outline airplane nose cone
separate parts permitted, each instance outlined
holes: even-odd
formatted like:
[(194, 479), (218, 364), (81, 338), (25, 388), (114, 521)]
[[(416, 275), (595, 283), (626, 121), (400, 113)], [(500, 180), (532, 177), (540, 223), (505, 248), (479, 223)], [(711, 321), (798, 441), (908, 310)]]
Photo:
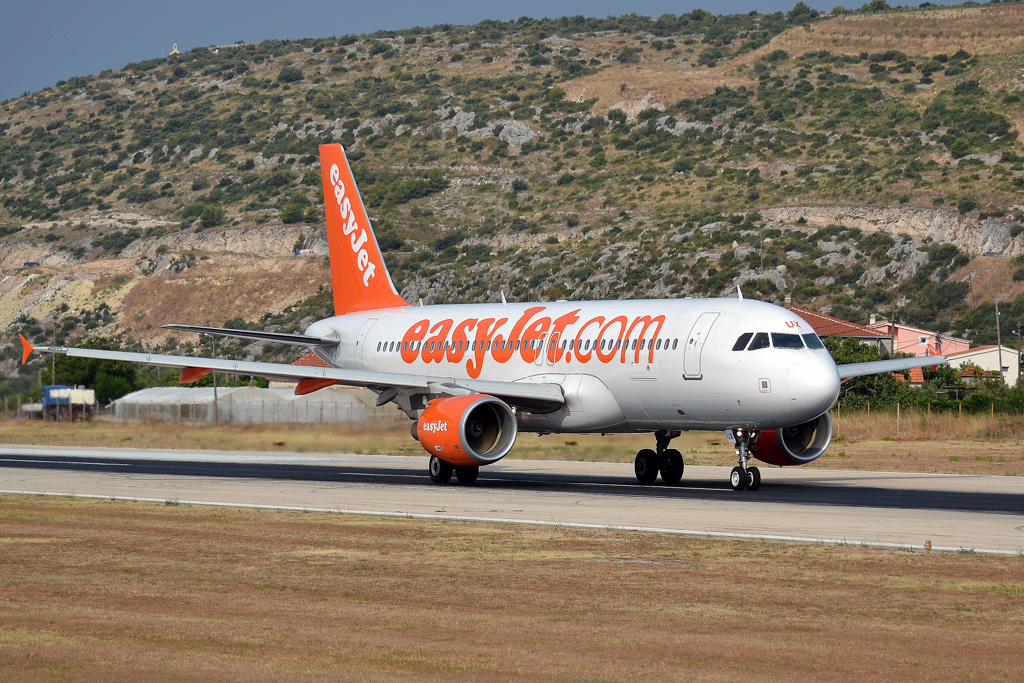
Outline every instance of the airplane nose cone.
[(830, 358), (819, 358), (815, 357), (802, 360), (791, 367), (787, 376), (787, 384), (791, 398), (795, 399), (794, 403), (802, 408), (818, 410), (819, 414), (831, 407), (839, 393), (840, 382), (837, 368)]

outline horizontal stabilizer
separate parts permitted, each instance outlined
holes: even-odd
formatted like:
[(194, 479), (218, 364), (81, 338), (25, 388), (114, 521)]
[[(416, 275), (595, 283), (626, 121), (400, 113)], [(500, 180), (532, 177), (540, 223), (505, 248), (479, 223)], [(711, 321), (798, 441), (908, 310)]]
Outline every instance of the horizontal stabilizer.
[(249, 330), (175, 324), (164, 324), (162, 328), (178, 331), (245, 339), (249, 339), (304, 346), (335, 346), (339, 344), (339, 340), (325, 337), (316, 337), (292, 333), (284, 333)]
[(919, 357), (874, 361), (841, 365), (837, 365), (840, 379), (846, 379), (854, 377), (907, 370), (914, 368), (941, 365), (945, 365), (947, 361), (947, 356), (926, 356)]

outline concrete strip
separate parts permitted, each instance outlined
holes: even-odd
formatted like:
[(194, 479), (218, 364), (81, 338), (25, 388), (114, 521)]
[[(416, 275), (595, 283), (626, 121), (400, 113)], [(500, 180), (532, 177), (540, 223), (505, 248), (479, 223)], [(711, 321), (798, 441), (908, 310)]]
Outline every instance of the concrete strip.
[[(10, 492), (46, 493), (290, 509), (309, 509), (464, 520), (569, 525), (585, 528), (611, 528), (724, 537), (862, 544), (919, 549), (930, 539), (933, 549), (1018, 553), (1024, 550), (1024, 481), (1020, 478), (849, 472), (766, 470), (761, 491), (736, 493), (724, 486), (728, 468), (687, 468), (684, 487), (637, 486), (630, 465), (610, 463), (505, 461), (483, 471), (477, 486), (431, 485), (425, 475), (425, 457), (219, 453), (203, 454), (77, 451), (75, 455), (52, 448), (15, 453), (7, 447), (0, 449), (0, 489)], [(211, 470), (211, 475), (176, 474), (190, 462)], [(233, 475), (246, 461), (253, 470), (240, 477)], [(74, 469), (85, 461), (93, 470)]]

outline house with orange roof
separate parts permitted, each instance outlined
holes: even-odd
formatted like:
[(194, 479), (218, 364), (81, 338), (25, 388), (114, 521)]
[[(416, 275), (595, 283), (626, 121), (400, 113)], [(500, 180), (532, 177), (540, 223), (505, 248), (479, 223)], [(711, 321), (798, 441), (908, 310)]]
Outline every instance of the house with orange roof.
[(875, 318), (873, 314), (867, 328), (882, 332), (892, 337), (894, 341), (894, 352), (909, 353), (919, 357), (931, 355), (948, 355), (968, 350), (971, 341), (885, 320), (875, 322)]
[(976, 376), (972, 373), (966, 373), (970, 369), (963, 366), (973, 366), (990, 373), (999, 373), (1008, 386), (1016, 386), (1020, 378), (1020, 351), (1005, 346), (985, 345), (963, 351), (947, 354), (949, 365), (959, 370), (964, 367), (964, 376)]
[(843, 320), (814, 311), (793, 306), (788, 297), (783, 307), (792, 311), (808, 322), (819, 337), (835, 336), (855, 338), (866, 344), (874, 346), (883, 354), (891, 355), (893, 351), (893, 337), (883, 332)]

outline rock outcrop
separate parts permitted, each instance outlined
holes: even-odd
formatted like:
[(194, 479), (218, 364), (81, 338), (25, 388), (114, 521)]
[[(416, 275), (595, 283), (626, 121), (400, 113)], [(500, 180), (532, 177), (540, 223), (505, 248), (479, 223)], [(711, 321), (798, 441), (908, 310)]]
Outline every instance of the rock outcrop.
[(892, 234), (905, 234), (920, 240), (951, 243), (970, 253), (1014, 256), (1024, 253), (1024, 234), (1011, 238), (1008, 219), (1002, 218), (987, 218), (981, 221), (977, 214), (961, 215), (954, 211), (932, 208), (901, 206), (797, 206), (764, 209), (760, 212), (766, 219), (787, 224), (795, 224), (802, 219), (811, 227), (822, 228), (832, 225), (857, 228), (867, 231), (879, 230)]

